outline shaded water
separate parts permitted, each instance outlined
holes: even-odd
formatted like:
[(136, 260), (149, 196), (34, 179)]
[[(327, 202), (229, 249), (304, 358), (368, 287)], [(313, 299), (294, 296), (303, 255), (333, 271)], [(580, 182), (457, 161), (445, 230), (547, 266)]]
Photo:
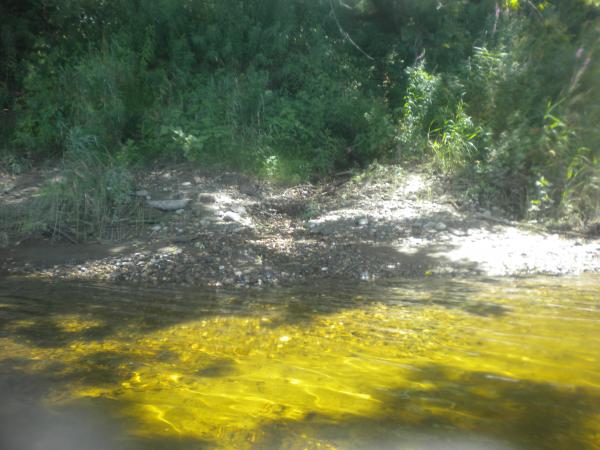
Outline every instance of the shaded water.
[(183, 291), (11, 280), (0, 283), (0, 449), (41, 449), (47, 450), (251, 448), (314, 449), (600, 449), (600, 277), (466, 281), (449, 280), (401, 281), (375, 287), (339, 285), (240, 293)]

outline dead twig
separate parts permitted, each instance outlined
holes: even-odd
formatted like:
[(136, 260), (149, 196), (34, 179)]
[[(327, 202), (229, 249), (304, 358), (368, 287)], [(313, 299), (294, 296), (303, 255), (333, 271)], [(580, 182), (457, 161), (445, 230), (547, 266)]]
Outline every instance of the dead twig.
[(348, 32), (344, 30), (340, 23), (336, 13), (335, 12), (335, 7), (333, 1), (334, 0), (330, 0), (331, 14), (334, 19), (342, 37), (346, 39), (349, 42), (359, 51), (366, 57), (371, 60), (375, 59), (367, 53), (359, 46), (353, 41)]

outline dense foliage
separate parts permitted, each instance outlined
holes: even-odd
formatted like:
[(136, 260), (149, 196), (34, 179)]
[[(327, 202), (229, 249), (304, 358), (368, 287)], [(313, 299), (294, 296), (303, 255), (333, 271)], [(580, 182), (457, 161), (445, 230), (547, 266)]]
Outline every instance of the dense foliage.
[(470, 196), (481, 203), (499, 205), (519, 216), (567, 217), (581, 222), (600, 215), (600, 58), (600, 8), (594, 0), (515, 0), (185, 0), (9, 0), (1, 3), (0, 92), (3, 161), (16, 167), (26, 161), (59, 156), (68, 164), (76, 164), (87, 151), (102, 163), (84, 166), (117, 168), (154, 158), (195, 160), (202, 164), (241, 169), (285, 179), (299, 179), (365, 165), (375, 160), (424, 161), (465, 186)]

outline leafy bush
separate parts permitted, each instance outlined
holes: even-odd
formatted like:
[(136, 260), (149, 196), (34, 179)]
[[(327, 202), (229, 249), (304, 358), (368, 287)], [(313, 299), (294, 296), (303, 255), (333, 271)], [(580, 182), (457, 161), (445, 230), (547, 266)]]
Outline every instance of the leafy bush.
[(451, 118), (444, 121), (442, 127), (432, 130), (430, 134), (436, 137), (430, 138), (430, 146), (433, 152), (433, 162), (436, 167), (444, 173), (453, 174), (468, 167), (469, 164), (476, 160), (478, 150), (475, 141), (481, 131), (474, 126), (472, 118), (465, 114), (463, 103), (459, 101), (456, 111)]
[(397, 158), (431, 162), (435, 168), (465, 185), (479, 202), (500, 204), (520, 216), (554, 217), (567, 214), (583, 222), (598, 214), (597, 185), (600, 134), (597, 125), (600, 120), (600, 62), (595, 53), (600, 43), (600, 8), (596, 0), (470, 1), (369, 0), (342, 2), (307, 2), (303, 0), (225, 0), (220, 2), (176, 0), (124, 0), (108, 2), (49, 0), (41, 3), (27, 0), (0, 4), (3, 23), (0, 29), (0, 102), (5, 111), (1, 134), (4, 146), (20, 159), (60, 156), (72, 161), (73, 149), (73, 136), (87, 136), (84, 153), (108, 166), (157, 159), (187, 159), (198, 164), (240, 169), (277, 177), (302, 179)]
[(440, 84), (440, 77), (434, 74), (430, 73), (426, 70), (424, 61), (419, 61), (416, 65), (409, 67), (406, 71), (408, 82), (404, 104), (402, 110), (397, 139), (400, 149), (401, 156), (406, 156), (418, 154), (422, 155), (427, 145), (426, 134), (429, 128), (432, 109)]

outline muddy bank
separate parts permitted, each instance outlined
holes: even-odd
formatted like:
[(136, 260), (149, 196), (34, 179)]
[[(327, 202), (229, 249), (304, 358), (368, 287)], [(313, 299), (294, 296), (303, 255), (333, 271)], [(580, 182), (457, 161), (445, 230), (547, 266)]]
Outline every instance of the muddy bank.
[[(499, 211), (483, 211), (461, 203), (438, 181), (422, 173), (405, 171), (397, 167), (378, 167), (357, 177), (342, 176), (328, 184), (281, 188), (237, 174), (206, 175), (182, 166), (152, 171), (140, 176), (135, 196), (145, 204), (145, 218), (109, 242), (86, 243), (54, 242), (39, 236), (17, 241), (4, 232), (0, 258), (0, 274), (41, 277), (218, 286), (257, 286), (329, 278), (370, 281), (392, 277), (419, 277), (440, 275), (463, 276), (477, 275), (502, 276), (541, 274), (574, 274), (600, 271), (600, 240), (572, 234), (565, 235), (549, 232), (531, 224), (512, 222)], [(1, 205), (5, 213), (15, 201), (33, 194), (44, 176), (30, 177), (26, 180), (14, 179), (4, 181)]]

